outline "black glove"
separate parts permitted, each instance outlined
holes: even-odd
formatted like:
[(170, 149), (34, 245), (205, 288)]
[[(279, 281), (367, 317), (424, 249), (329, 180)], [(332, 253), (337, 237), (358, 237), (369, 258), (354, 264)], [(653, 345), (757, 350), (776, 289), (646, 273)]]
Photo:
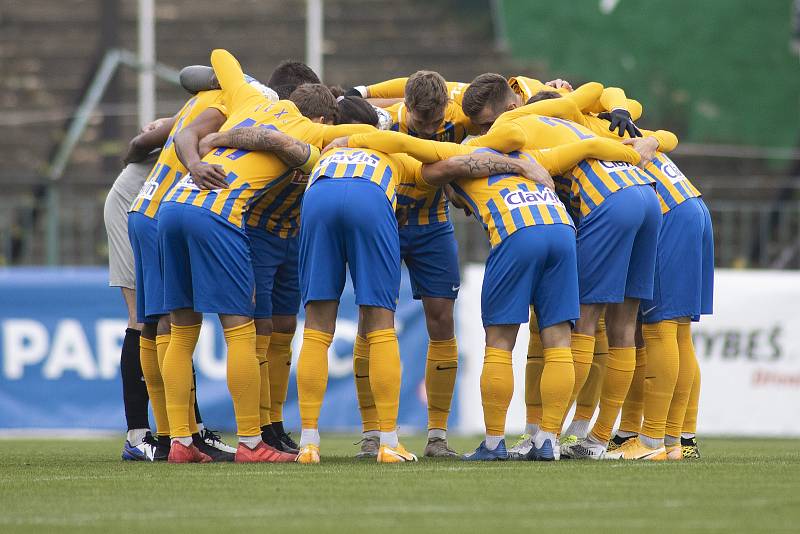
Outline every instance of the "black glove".
[(632, 120), (629, 111), (622, 109), (615, 109), (610, 112), (604, 112), (599, 114), (597, 117), (610, 121), (609, 131), (617, 131), (618, 136), (624, 137), (626, 131), (631, 138), (636, 137), (642, 137), (642, 133), (636, 126)]
[(354, 88), (350, 88), (345, 91), (344, 96), (352, 96), (356, 97), (363, 98), (363, 96), (359, 90), (353, 87)]

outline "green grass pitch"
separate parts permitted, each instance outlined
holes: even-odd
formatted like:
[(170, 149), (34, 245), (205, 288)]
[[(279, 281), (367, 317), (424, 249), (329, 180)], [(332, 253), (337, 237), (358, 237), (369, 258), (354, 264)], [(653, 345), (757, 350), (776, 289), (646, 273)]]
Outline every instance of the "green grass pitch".
[[(323, 435), (323, 462), (320, 466), (215, 464), (182, 466), (120, 462), (121, 439), (63, 440), (0, 440), (0, 532), (315, 532), (519, 532), (585, 529), (589, 532), (636, 530), (653, 531), (795, 531), (800, 529), (800, 440), (702, 439), (703, 460), (674, 463), (586, 462), (531, 463), (503, 462), (475, 464), (466, 462), (421, 460), (418, 464), (384, 466), (352, 459), (355, 437)], [(476, 446), (478, 439), (458, 437), (450, 441), (460, 452)], [(412, 451), (421, 452), (425, 441), (419, 436), (403, 440)]]

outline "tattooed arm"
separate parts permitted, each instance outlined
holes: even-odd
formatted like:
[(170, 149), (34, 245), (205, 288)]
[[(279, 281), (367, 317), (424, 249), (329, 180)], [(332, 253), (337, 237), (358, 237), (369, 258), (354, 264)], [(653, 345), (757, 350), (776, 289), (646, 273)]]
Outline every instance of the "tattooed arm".
[(433, 185), (445, 185), (456, 179), (463, 178), (482, 178), (498, 174), (518, 174), (554, 190), (554, 183), (549, 173), (539, 163), (534, 160), (511, 158), (501, 154), (481, 152), (451, 157), (439, 162), (423, 165), (422, 176), (426, 183)]
[(292, 168), (304, 168), (313, 166), (318, 156), (318, 151), (310, 145), (278, 131), (260, 127), (243, 127), (210, 134), (201, 141), (201, 150), (213, 147), (228, 147), (256, 151), (271, 152), (288, 166)]

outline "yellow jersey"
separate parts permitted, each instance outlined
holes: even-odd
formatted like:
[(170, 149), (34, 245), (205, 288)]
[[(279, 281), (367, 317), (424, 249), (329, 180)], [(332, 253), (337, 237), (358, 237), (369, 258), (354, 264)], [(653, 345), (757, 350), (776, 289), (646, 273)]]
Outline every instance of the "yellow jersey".
[(308, 184), (309, 175), (300, 170), (295, 170), (292, 174), (276, 186), (270, 189), (253, 203), (245, 215), (247, 226), (262, 228), (269, 232), (282, 238), (296, 237), (299, 233), (300, 223), (300, 214), (303, 196)]
[[(246, 213), (261, 197), (291, 178), (294, 172), (273, 153), (223, 147), (218, 147), (202, 158), (202, 162), (221, 165), (226, 173), (229, 187), (225, 189), (201, 190), (193, 182), (190, 174), (180, 179), (167, 195), (166, 201), (189, 204), (209, 210), (219, 215), (236, 227), (243, 227)], [(371, 126), (359, 125), (328, 126), (315, 123), (302, 115), (292, 101), (284, 100), (271, 102), (259, 91), (246, 82), (240, 65), (231, 54), (223, 50), (215, 50), (211, 57), (212, 65), (222, 88), (225, 104), (229, 112), (228, 118), (219, 131), (224, 131), (235, 128), (257, 126), (277, 130), (315, 147), (320, 148), (335, 138), (353, 133), (374, 130)], [(318, 150), (310, 150), (310, 158), (318, 157)], [(303, 167), (310, 167), (314, 162), (308, 161)]]
[[(654, 181), (663, 214), (687, 199), (700, 196), (700, 192), (664, 153), (672, 151), (677, 147), (678, 139), (673, 133), (664, 130), (652, 131), (641, 129), (644, 137), (655, 137), (659, 143), (659, 150), (654, 160), (645, 166), (644, 170)], [(570, 96), (560, 99), (555, 99), (539, 102), (514, 111), (520, 116), (526, 113), (535, 113), (549, 116), (554, 118), (571, 120), (588, 129), (594, 134), (618, 141), (629, 137), (626, 132), (624, 137), (619, 137), (616, 132), (611, 132), (608, 128), (609, 122), (590, 113), (584, 113), (580, 112), (578, 103), (572, 104)]]
[(392, 205), (394, 210), (397, 205), (397, 190), (400, 183), (405, 187), (425, 187), (421, 174), (422, 164), (414, 159), (402, 154), (388, 154), (377, 150), (342, 147), (333, 150), (321, 157), (311, 172), (309, 188), (320, 179), (339, 179), (346, 178), (367, 180), (375, 184), (383, 190)]
[[(520, 114), (518, 110), (513, 110), (508, 117), (501, 115), (486, 135), (472, 139), (467, 143), (473, 146), (483, 146), (507, 153), (512, 151), (551, 148), (580, 140), (586, 140), (598, 137), (592, 131), (581, 125), (564, 119), (533, 114)], [(587, 215), (613, 193), (623, 188), (638, 185), (651, 185), (655, 182), (648, 174), (628, 162), (619, 162), (588, 159), (562, 175), (571, 181), (569, 203), (578, 210), (577, 216), (583, 217)]]
[(154, 219), (159, 206), (164, 197), (173, 185), (186, 174), (187, 170), (179, 160), (174, 142), (174, 137), (182, 128), (190, 123), (205, 110), (211, 108), (219, 110), (223, 115), (227, 114), (221, 90), (202, 91), (186, 102), (177, 115), (176, 121), (164, 145), (157, 161), (144, 183), (140, 191), (130, 207), (129, 212), (137, 212)]
[(683, 202), (691, 198), (701, 197), (701, 193), (666, 154), (657, 151), (655, 158), (644, 169), (655, 181), (657, 194), (661, 205), (662, 213), (666, 213)]
[[(449, 205), (443, 191), (437, 188), (421, 189), (402, 185), (398, 192), (398, 202), (408, 209), (407, 225), (424, 225), (449, 221)], [(469, 135), (474, 135), (478, 132), (461, 108), (463, 93), (469, 84), (458, 82), (446, 82), (448, 94), (450, 101), (445, 111), (445, 117), (433, 140), (460, 143)], [(369, 98), (404, 98), (407, 77), (393, 79), (367, 86), (367, 93)], [(414, 137), (420, 137), (408, 126), (406, 105), (403, 101), (386, 108), (392, 120), (390, 130), (410, 135)]]
[[(573, 222), (564, 205), (555, 193), (541, 185), (515, 174), (501, 174), (482, 178), (462, 178), (451, 183), (455, 191), (471, 208), (474, 215), (484, 228), (493, 247), (519, 229), (529, 226), (547, 224), (564, 224), (573, 226)], [(594, 138), (566, 144), (549, 150), (527, 150), (513, 153), (508, 156), (536, 160), (552, 174), (560, 174), (585, 162), (591, 156), (623, 160), (627, 163), (638, 163), (638, 154), (631, 148), (609, 140)], [(450, 143), (421, 140), (391, 132), (378, 132), (350, 136), (348, 143), (349, 147), (362, 147), (390, 153), (404, 153), (424, 163), (433, 163), (452, 157), (487, 150), (479, 148)], [(434, 187), (420, 179), (417, 186), (421, 189)]]

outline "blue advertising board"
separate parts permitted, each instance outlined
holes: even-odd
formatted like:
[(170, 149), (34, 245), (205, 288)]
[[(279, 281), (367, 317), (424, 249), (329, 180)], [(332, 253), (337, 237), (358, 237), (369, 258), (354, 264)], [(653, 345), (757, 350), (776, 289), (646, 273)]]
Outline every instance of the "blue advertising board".
[[(0, 270), (0, 428), (40, 428), (124, 430), (124, 420), (119, 369), (120, 350), (127, 323), (124, 304), (119, 289), (107, 287), (107, 270), (99, 268), (10, 268)], [(403, 381), (401, 393), (399, 423), (401, 427), (424, 430), (427, 418), (424, 388), (425, 360), (428, 340), (421, 303), (412, 300), (408, 277), (404, 270), (396, 321), (403, 365)], [(360, 423), (352, 371), (352, 347), (356, 332), (357, 310), (349, 281), (341, 305), (334, 342), (329, 354), (329, 382), (320, 420), (321, 430), (359, 430)], [(234, 430), (233, 411), (225, 380), (225, 345), (217, 317), (207, 315), (195, 355), (198, 400), (204, 421), (211, 429)], [(284, 415), (287, 428), (300, 428), (294, 366)], [(292, 348), (296, 360), (302, 341), (302, 314)], [(458, 421), (455, 412), (450, 421)]]

